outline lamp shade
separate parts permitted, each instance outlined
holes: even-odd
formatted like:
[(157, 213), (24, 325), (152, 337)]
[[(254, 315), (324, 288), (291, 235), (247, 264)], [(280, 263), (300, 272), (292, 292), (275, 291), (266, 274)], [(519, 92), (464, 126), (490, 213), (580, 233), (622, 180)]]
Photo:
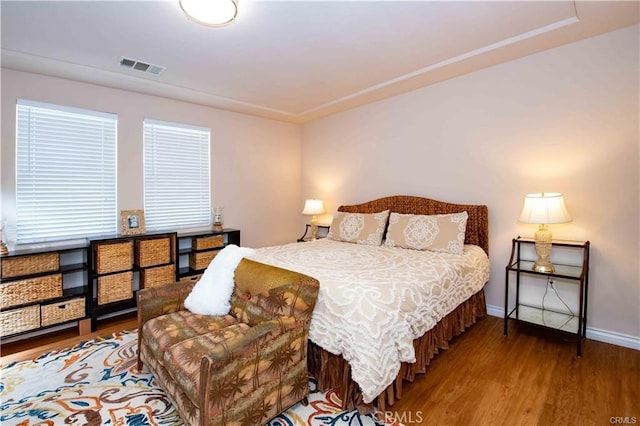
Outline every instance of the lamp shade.
[(236, 19), (238, 11), (237, 0), (178, 0), (182, 9), (189, 18), (201, 24), (209, 26), (223, 26), (231, 23)]
[(519, 219), (519, 222), (539, 224), (553, 224), (570, 222), (572, 220), (567, 211), (564, 203), (564, 199), (562, 193), (532, 193), (526, 195), (522, 212)]
[(323, 214), (325, 210), (324, 211), (323, 201), (315, 199), (310, 199), (305, 201), (304, 210), (303, 208), (302, 214), (307, 215), (316, 215)]

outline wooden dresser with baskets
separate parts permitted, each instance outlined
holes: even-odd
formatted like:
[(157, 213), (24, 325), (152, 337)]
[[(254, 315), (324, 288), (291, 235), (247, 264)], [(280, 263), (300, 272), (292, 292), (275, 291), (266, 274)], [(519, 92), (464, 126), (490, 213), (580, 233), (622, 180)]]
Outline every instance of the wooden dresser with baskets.
[(221, 231), (203, 231), (178, 234), (178, 239), (179, 251), (178, 249), (179, 262), (178, 277), (181, 278), (201, 274), (221, 249), (230, 244), (240, 245), (240, 231), (235, 229), (225, 229)]
[(176, 243), (177, 235), (174, 231), (166, 233), (148, 233), (140, 235), (109, 237), (90, 240), (89, 259), (89, 289), (91, 304), (91, 328), (95, 331), (98, 317), (135, 308), (136, 304), (135, 293), (140, 289), (177, 282), (176, 267)]
[(61, 326), (70, 327), (77, 323), (80, 335), (96, 330), (97, 321), (102, 317), (121, 314), (136, 309), (136, 292), (140, 289), (172, 283), (197, 279), (219, 251), (228, 244), (240, 245), (240, 230), (225, 229), (221, 231), (203, 231), (184, 233), (171, 232), (151, 233), (136, 235), (117, 235), (89, 238), (87, 243), (66, 244), (62, 242), (52, 243), (55, 248), (37, 248), (13, 251), (8, 255), (0, 257), (0, 338), (20, 339), (29, 337), (34, 331)]
[(81, 324), (88, 316), (87, 290), (84, 275), (86, 269), (87, 249), (86, 244), (75, 244), (51, 249), (30, 249), (14, 251), (0, 258), (0, 338), (11, 337), (41, 329), (77, 322), (81, 330), (87, 323)]

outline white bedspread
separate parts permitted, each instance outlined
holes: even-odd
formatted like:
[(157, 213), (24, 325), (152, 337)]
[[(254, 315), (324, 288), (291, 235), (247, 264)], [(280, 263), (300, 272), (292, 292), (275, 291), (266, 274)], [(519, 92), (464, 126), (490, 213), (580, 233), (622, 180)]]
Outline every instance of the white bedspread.
[(378, 247), (321, 239), (315, 241), (256, 249), (255, 260), (307, 274), (320, 280), (320, 290), (310, 326), (310, 339), (329, 352), (342, 355), (351, 365), (353, 379), (361, 388), (364, 402), (370, 402), (390, 384), (398, 374), (401, 362), (415, 362), (415, 354), (412, 342), (434, 326), (438, 321), (479, 290), (489, 280), (489, 259), (480, 247), (465, 245), (463, 255), (458, 255), (385, 247)]

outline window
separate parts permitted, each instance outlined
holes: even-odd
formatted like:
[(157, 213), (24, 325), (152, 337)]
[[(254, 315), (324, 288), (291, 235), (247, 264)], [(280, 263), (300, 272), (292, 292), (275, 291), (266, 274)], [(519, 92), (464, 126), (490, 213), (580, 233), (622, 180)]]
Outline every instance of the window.
[(18, 243), (23, 243), (116, 233), (117, 229), (116, 182), (116, 155), (117, 115), (29, 101), (19, 99), (17, 105), (16, 217), (16, 238)]
[(144, 119), (144, 204), (146, 227), (150, 230), (176, 229), (209, 225), (211, 223), (210, 198), (210, 130), (206, 128)]

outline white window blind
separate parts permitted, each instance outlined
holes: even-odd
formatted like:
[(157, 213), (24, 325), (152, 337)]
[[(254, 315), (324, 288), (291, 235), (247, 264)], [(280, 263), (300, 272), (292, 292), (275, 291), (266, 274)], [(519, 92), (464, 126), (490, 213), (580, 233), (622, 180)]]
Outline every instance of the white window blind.
[(16, 222), (16, 237), (18, 243), (24, 243), (116, 233), (117, 229), (116, 184), (116, 157), (117, 115), (19, 99), (17, 105)]
[(176, 229), (210, 225), (211, 221), (210, 184), (210, 129), (149, 119), (144, 119), (144, 206), (146, 227), (150, 230)]

